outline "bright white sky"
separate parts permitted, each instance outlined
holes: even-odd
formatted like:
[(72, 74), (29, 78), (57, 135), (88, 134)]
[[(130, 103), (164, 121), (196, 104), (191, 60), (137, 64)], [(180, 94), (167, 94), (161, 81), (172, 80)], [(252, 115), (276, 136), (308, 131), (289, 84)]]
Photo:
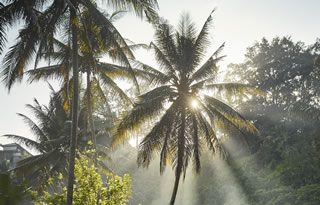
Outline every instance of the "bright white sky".
[[(185, 11), (189, 12), (200, 29), (213, 7), (217, 9), (214, 15), (214, 27), (212, 31), (212, 46), (211, 51), (218, 47), (221, 43), (226, 42), (226, 47), (223, 53), (227, 55), (226, 61), (222, 64), (222, 69), (229, 63), (236, 63), (242, 61), (246, 48), (263, 37), (271, 38), (277, 36), (292, 36), (293, 40), (300, 40), (309, 44), (313, 43), (320, 34), (320, 28), (319, 24), (320, 14), (319, 10), (320, 6), (320, 0), (223, 0), (158, 0), (160, 8), (160, 15), (168, 19), (171, 24), (176, 25), (180, 14)], [(26, 114), (30, 116), (24, 105), (28, 103), (32, 103), (34, 97), (38, 99), (40, 103), (44, 104), (48, 103), (49, 95), (48, 87), (46, 83), (38, 83), (30, 85), (23, 83), (14, 86), (9, 94), (2, 84), (0, 88), (0, 136), (9, 133), (32, 137), (27, 127), (23, 122), (16, 114), (18, 112)], [(125, 37), (137, 43), (149, 43), (153, 37), (153, 31), (151, 26), (134, 17), (133, 15), (128, 14), (116, 23), (116, 26)], [(15, 37), (16, 31), (9, 34), (9, 41), (12, 42)], [(138, 58), (145, 62), (151, 61), (141, 54)], [(0, 139), (0, 143), (6, 143), (7, 141)], [(0, 56), (1, 62), (3, 56)]]

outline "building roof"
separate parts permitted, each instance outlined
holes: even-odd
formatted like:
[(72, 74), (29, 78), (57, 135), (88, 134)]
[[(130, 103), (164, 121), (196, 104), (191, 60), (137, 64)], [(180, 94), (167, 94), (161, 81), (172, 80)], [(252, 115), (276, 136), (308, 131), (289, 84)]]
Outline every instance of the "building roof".
[(32, 154), (27, 150), (20, 145), (16, 143), (11, 143), (7, 144), (0, 144), (0, 151), (11, 151), (9, 150), (5, 150), (5, 148), (15, 146), (18, 148), (19, 148), (24, 151), (27, 152), (28, 155), (32, 156)]

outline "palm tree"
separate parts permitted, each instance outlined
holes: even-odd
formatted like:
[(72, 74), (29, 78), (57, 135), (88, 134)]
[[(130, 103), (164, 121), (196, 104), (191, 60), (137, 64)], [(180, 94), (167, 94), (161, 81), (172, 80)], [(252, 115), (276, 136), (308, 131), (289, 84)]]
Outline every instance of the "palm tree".
[[(32, 120), (32, 118), (18, 112), (18, 114), (30, 128), (35, 140), (30, 139), (30, 137), (13, 134), (7, 134), (3, 136), (6, 137), (33, 149), (37, 152), (37, 154), (24, 159), (18, 162), (16, 167), (9, 171), (16, 173), (19, 178), (26, 179), (33, 188), (40, 188), (47, 183), (49, 177), (51, 177), (59, 173), (67, 174), (67, 165), (69, 152), (71, 123), (70, 112), (64, 109), (63, 89), (57, 92), (50, 86), (51, 92), (51, 98), (48, 106), (41, 105), (35, 98), (34, 105), (29, 104), (25, 105), (34, 113), (36, 120)], [(78, 128), (79, 133), (78, 148), (80, 151), (86, 149), (88, 146), (87, 140), (81, 140), (87, 138), (86, 126), (83, 122), (86, 115), (84, 109), (80, 109), (79, 122)], [(99, 126), (97, 130), (100, 137), (107, 135), (107, 131), (103, 127)], [(96, 152), (100, 156), (106, 156), (105, 152), (98, 147)], [(96, 118), (94, 123), (102, 124), (100, 119)], [(106, 168), (104, 165), (100, 168)]]
[[(12, 47), (5, 57), (5, 66), (2, 72), (6, 86), (10, 89), (13, 83), (17, 80), (21, 80), (26, 65), (30, 60), (33, 54), (36, 50), (51, 49), (53, 48), (51, 41), (57, 29), (65, 19), (69, 19), (69, 24), (71, 29), (72, 49), (73, 85), (72, 122), (70, 149), (69, 178), (68, 181), (67, 204), (71, 205), (73, 196), (74, 167), (77, 132), (79, 91), (78, 86), (79, 81), (78, 76), (78, 30), (77, 25), (79, 21), (78, 16), (78, 11), (85, 8), (89, 11), (96, 23), (101, 26), (101, 36), (112, 36), (115, 41), (106, 43), (111, 43), (118, 47), (120, 46), (127, 47), (126, 43), (118, 31), (106, 17), (99, 11), (94, 3), (90, 0), (53, 0), (49, 2), (44, 0), (34, 0), (30, 1), (20, 0), (9, 0), (6, 5), (0, 4), (0, 52), (3, 48), (5, 43), (5, 28), (13, 25), (13, 23), (22, 18), (26, 23), (26, 27), (20, 31), (19, 37), (20, 41)], [(118, 9), (127, 9), (133, 11), (141, 17), (145, 14), (151, 20), (157, 17), (155, 10), (158, 4), (156, 0), (113, 0), (107, 2), (114, 7)], [(46, 8), (42, 13), (40, 10), (45, 4)]]
[(215, 126), (222, 125), (227, 128), (234, 128), (243, 134), (257, 132), (255, 126), (244, 118), (232, 108), (222, 101), (211, 96), (209, 90), (224, 91), (232, 93), (256, 90), (254, 88), (246, 85), (234, 83), (215, 83), (218, 68), (217, 63), (225, 56), (219, 56), (225, 44), (219, 47), (208, 60), (201, 64), (203, 58), (209, 42), (209, 29), (212, 22), (212, 12), (198, 35), (194, 25), (188, 15), (183, 15), (176, 32), (167, 22), (163, 21), (157, 26), (155, 34), (156, 42), (149, 45), (153, 50), (160, 67), (157, 69), (140, 62), (136, 63), (150, 78), (156, 87), (147, 93), (140, 95), (132, 110), (124, 117), (117, 127), (113, 141), (114, 145), (126, 141), (130, 136), (130, 131), (137, 130), (145, 121), (156, 120), (155, 124), (139, 145), (138, 158), (138, 165), (146, 167), (150, 164), (154, 152), (160, 152), (160, 172), (163, 172), (168, 160), (172, 160), (175, 171), (175, 181), (170, 204), (174, 204), (182, 172), (185, 176), (190, 159), (194, 162), (195, 171), (199, 173), (201, 166), (200, 160), (201, 146), (204, 142), (215, 153), (225, 153), (216, 132)]
[(19, 113), (18, 114), (30, 128), (32, 133), (36, 139), (33, 140), (26, 136), (22, 136), (14, 134), (6, 134), (4, 136), (35, 150), (38, 154), (31, 156), (19, 161), (16, 166), (12, 171), (16, 173), (19, 178), (24, 178), (34, 187), (40, 187), (47, 182), (48, 177), (52, 176), (60, 172), (67, 173), (67, 159), (70, 136), (71, 122), (68, 113), (63, 108), (61, 93), (52, 92), (49, 106), (40, 105), (36, 98), (34, 101), (34, 105), (28, 104), (26, 105), (34, 114), (37, 120), (33, 120), (29, 117), (23, 114)]
[[(95, 96), (103, 101), (101, 102), (108, 104), (107, 98), (103, 90), (103, 86), (106, 85), (109, 92), (114, 93), (127, 104), (132, 102), (122, 89), (116, 83), (113, 78), (125, 78), (123, 77), (131, 78), (136, 85), (134, 72), (132, 74), (130, 67), (125, 66), (121, 66), (121, 64), (125, 64), (130, 61), (124, 57), (125, 61), (121, 61), (118, 59), (119, 54), (124, 54), (129, 53), (123, 48), (114, 48), (109, 44), (106, 45), (100, 42), (106, 39), (101, 39), (101, 36), (97, 36), (96, 33), (99, 28), (100, 27), (92, 22), (92, 17), (87, 12), (83, 12), (84, 14), (81, 19), (82, 23), (79, 26), (79, 42), (80, 46), (78, 55), (79, 61), (79, 70), (86, 75), (86, 88), (83, 97), (86, 99), (82, 100), (87, 110), (87, 119), (86, 123), (88, 128), (87, 131), (91, 137), (95, 146), (95, 130), (93, 120), (93, 108), (96, 101), (91, 97)], [(69, 108), (69, 93), (71, 90), (70, 86), (72, 83), (71, 73), (72, 69), (70, 64), (71, 58), (70, 54), (72, 50), (66, 43), (63, 43), (56, 39), (53, 40), (55, 48), (54, 50), (39, 54), (39, 58), (42, 58), (46, 60), (54, 59), (58, 64), (33, 69), (26, 72), (29, 76), (29, 82), (41, 80), (57, 79), (61, 82), (64, 93), (64, 106), (67, 111)], [(106, 56), (114, 61), (119, 60), (119, 65), (101, 62), (97, 59), (102, 56)], [(109, 21), (112, 22), (120, 16), (123, 12), (116, 12), (109, 16)], [(141, 43), (127, 46), (131, 49), (134, 49), (143, 46)]]

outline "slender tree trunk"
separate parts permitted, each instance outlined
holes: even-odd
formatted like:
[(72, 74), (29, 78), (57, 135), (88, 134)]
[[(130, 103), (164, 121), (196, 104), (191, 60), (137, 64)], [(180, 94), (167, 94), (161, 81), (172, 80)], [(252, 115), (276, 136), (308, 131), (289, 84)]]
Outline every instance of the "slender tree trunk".
[[(76, 152), (77, 131), (78, 123), (78, 107), (79, 101), (79, 82), (78, 59), (77, 28), (75, 24), (76, 18), (76, 9), (71, 7), (70, 8), (70, 20), (72, 36), (72, 57), (73, 79), (73, 90), (72, 113), (72, 125), (70, 145), (69, 162), (68, 184), (67, 185), (67, 205), (72, 205), (73, 203), (73, 197), (74, 177), (75, 160)], [(76, 7), (76, 5), (73, 0), (72, 4)]]
[[(174, 205), (176, 197), (176, 196), (178, 189), (180, 179), (181, 173), (181, 172), (180, 170), (180, 174), (178, 174), (176, 173), (175, 183), (174, 186), (173, 191), (170, 202), (170, 205)], [(181, 166), (180, 169), (182, 168)]]
[(186, 109), (182, 108), (181, 117), (181, 127), (178, 139), (178, 158), (176, 171), (175, 176), (175, 182), (174, 186), (173, 191), (170, 202), (170, 205), (174, 205), (178, 188), (181, 175), (182, 171), (184, 154), (185, 138), (184, 134), (185, 134), (185, 115), (185, 110)]
[(88, 120), (89, 127), (92, 143), (93, 141), (94, 148), (96, 148), (96, 144), (95, 129), (93, 117), (93, 110), (92, 99), (91, 86), (90, 73), (90, 68), (87, 68), (87, 102)]

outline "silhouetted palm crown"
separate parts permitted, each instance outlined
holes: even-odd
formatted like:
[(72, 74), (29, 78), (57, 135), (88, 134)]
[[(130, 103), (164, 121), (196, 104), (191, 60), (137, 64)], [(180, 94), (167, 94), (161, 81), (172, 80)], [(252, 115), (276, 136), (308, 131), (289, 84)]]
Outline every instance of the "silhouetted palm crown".
[(144, 138), (139, 146), (138, 160), (138, 164), (142, 166), (149, 166), (153, 153), (159, 151), (160, 153), (160, 171), (163, 171), (168, 160), (172, 160), (174, 166), (176, 171), (177, 182), (182, 172), (185, 172), (189, 162), (192, 158), (197, 173), (200, 169), (200, 161), (201, 145), (205, 143), (215, 153), (221, 151), (220, 143), (215, 132), (214, 125), (218, 123), (233, 127), (242, 133), (251, 132), (256, 132), (256, 128), (233, 109), (223, 102), (204, 93), (210, 90), (224, 90), (232, 92), (249, 90), (254, 88), (242, 84), (230, 83), (215, 83), (218, 69), (216, 64), (225, 56), (218, 56), (225, 45), (221, 45), (205, 62), (201, 64), (202, 60), (205, 56), (205, 51), (209, 44), (209, 28), (212, 21), (211, 14), (207, 19), (199, 34), (197, 36), (195, 27), (188, 15), (183, 15), (176, 32), (167, 22), (159, 24), (156, 29), (155, 37), (156, 43), (151, 43), (150, 48), (154, 51), (156, 59), (159, 65), (158, 70), (140, 62), (135, 63), (156, 87), (152, 90), (138, 97), (138, 100), (131, 111), (124, 117), (117, 127), (113, 142), (115, 144), (128, 140), (131, 131), (138, 129), (146, 120), (155, 119), (155, 117), (162, 115), (156, 122), (151, 130)]
[(21, 177), (25, 178), (33, 187), (47, 183), (48, 177), (58, 173), (59, 172), (66, 172), (67, 168), (67, 156), (69, 144), (69, 139), (71, 124), (68, 115), (63, 108), (62, 103), (62, 99), (59, 93), (54, 93), (53, 91), (50, 101), (49, 106), (40, 105), (36, 99), (33, 105), (28, 104), (27, 106), (34, 114), (37, 120), (36, 122), (24, 114), (19, 114), (30, 128), (30, 129), (36, 140), (33, 140), (27, 137), (13, 134), (8, 134), (3, 136), (21, 143), (30, 148), (32, 148), (39, 153), (24, 159), (18, 162), (16, 167), (13, 170)]

